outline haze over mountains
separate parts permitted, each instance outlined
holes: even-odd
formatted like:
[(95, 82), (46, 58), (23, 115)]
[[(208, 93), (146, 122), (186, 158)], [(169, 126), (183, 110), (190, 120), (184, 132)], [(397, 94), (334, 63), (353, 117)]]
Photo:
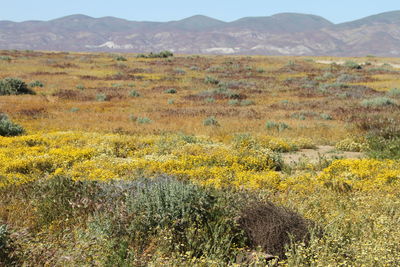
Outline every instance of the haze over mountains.
[(22, 22), (0, 21), (0, 49), (17, 49), (71, 51), (139, 52), (157, 52), (163, 50), (170, 50), (176, 53), (191, 54), (222, 54), (297, 55), (362, 56), (369, 55), (396, 57), (400, 55), (400, 11), (394, 11), (371, 16), (351, 22), (335, 24), (319, 16), (305, 14), (283, 13), (265, 17), (247, 17), (231, 22), (226, 22), (204, 16), (198, 15), (177, 21), (163, 22), (144, 22), (130, 21), (113, 17), (94, 18), (83, 15), (73, 15), (49, 21), (28, 21)]

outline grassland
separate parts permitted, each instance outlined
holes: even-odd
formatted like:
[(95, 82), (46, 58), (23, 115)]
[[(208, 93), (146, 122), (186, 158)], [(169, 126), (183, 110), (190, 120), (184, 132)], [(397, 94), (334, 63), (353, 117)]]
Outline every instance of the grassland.
[[(247, 265), (320, 266), (398, 266), (400, 262), (400, 160), (400, 78), (399, 60), (391, 58), (334, 58), (218, 56), (176, 56), (165, 58), (138, 57), (133, 54), (56, 53), (25, 51), (0, 51), (0, 80), (12, 77), (24, 81), (35, 94), (0, 95), (0, 112), (25, 129), (23, 135), (0, 138), (0, 264), (31, 266), (203, 266)], [(267, 253), (277, 257), (267, 263)]]

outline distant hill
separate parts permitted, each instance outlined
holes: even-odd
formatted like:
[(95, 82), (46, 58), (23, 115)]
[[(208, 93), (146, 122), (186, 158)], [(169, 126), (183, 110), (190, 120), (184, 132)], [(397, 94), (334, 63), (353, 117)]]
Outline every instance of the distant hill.
[(249, 54), (278, 55), (304, 55), (363, 56), (370, 54), (378, 56), (400, 56), (400, 11), (393, 11), (339, 24), (335, 24), (321, 17), (313, 15), (292, 13), (284, 13), (262, 17), (246, 17), (229, 23), (205, 16), (197, 15), (177, 21), (163, 22), (147, 22), (133, 21), (112, 17), (95, 18), (84, 15), (73, 15), (48, 21), (28, 21), (22, 22), (0, 21), (0, 49), (20, 49), (70, 51), (144, 52), (155, 52), (163, 50), (171, 50), (176, 53), (197, 54)]

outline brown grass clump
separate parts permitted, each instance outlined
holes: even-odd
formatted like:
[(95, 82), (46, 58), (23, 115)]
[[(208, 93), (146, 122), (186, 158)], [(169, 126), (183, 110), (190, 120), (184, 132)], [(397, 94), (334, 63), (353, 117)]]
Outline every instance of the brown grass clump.
[(305, 219), (298, 214), (286, 208), (276, 206), (269, 202), (265, 203), (256, 203), (244, 209), (240, 218), (239, 223), (247, 235), (253, 248), (261, 247), (264, 251), (266, 253), (278, 256), (281, 258), (285, 258), (285, 247), (292, 241), (308, 241), (310, 236), (309, 228), (312, 224), (311, 222)]

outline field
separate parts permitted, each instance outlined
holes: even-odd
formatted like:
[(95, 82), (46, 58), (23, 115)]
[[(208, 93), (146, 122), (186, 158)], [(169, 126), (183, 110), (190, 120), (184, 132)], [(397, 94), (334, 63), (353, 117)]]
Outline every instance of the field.
[(19, 266), (264, 266), (400, 266), (400, 83), (400, 59), (372, 57), (358, 58), (240, 56), (191, 56), (162, 54), (150, 55), (94, 53), (58, 53), (27, 51), (0, 51), (0, 265)]

